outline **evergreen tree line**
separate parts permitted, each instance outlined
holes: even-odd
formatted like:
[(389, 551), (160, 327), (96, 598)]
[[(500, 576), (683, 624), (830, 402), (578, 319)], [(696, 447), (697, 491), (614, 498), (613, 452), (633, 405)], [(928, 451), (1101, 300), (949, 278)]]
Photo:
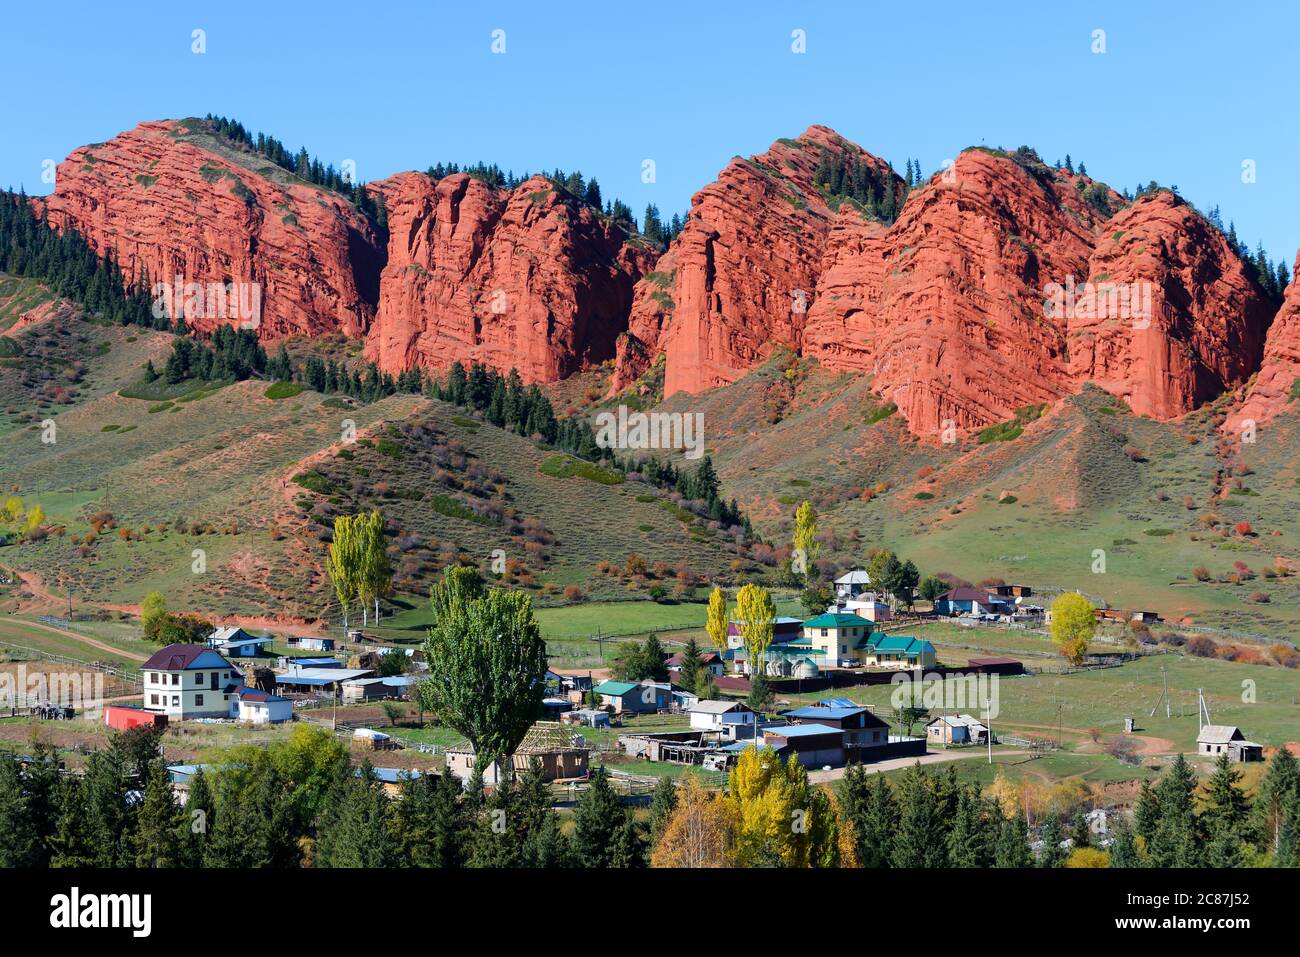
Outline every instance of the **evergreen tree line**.
[(365, 363), (364, 369), (355, 367), (351, 369), (345, 364), (332, 359), (324, 360), (317, 356), (310, 356), (300, 367), (294, 367), (283, 348), (271, 362), (276, 378), (286, 381), (295, 381), (323, 394), (344, 394), (364, 403), (369, 403), (398, 393), (419, 394), (425, 390), (426, 380), (420, 369), (415, 367), (404, 371), (395, 377), (389, 373), (381, 373), (374, 362)]
[[(179, 335), (172, 343), (172, 352), (166, 361), (162, 375), (168, 383), (178, 383), (187, 379), (196, 379), (204, 381), (230, 380), (241, 381), (266, 372), (268, 368), (267, 356), (254, 331), (223, 324), (215, 329), (208, 345), (186, 335)], [(157, 380), (158, 376), (151, 359), (146, 363), (145, 378), (149, 381)]]
[(648, 204), (644, 216), (644, 225), (641, 231), (643, 236), (666, 247), (681, 233), (687, 218), (675, 213), (669, 222), (663, 222), (657, 206), (653, 204)]
[[(605, 199), (596, 178), (586, 179), (580, 171), (566, 172), (558, 168), (544, 174), (556, 188), (562, 189), (583, 203), (632, 232), (637, 232), (637, 223), (631, 208), (617, 197), (612, 200)], [(533, 175), (527, 172), (517, 176), (513, 171), (504, 171), (496, 164), (487, 164), (481, 161), (473, 164), (440, 163), (427, 167), (426, 174), (436, 181), (450, 175), (464, 173), (493, 187), (514, 190)], [(663, 224), (658, 222), (656, 209), (653, 224), (650, 212), (653, 206), (648, 208), (646, 228), (641, 234), (657, 242), (665, 243), (671, 239), (664, 239)], [(650, 231), (653, 225), (659, 228), (653, 236)], [(680, 232), (680, 217), (674, 218)]]
[(346, 749), (315, 728), (277, 755), (253, 746), (240, 746), (211, 774), (200, 767), (190, 779), (186, 804), (179, 804), (158, 747), (160, 732), (142, 728), (113, 735), (107, 748), (91, 753), (83, 775), (64, 773), (51, 750), (37, 744), (25, 765), (7, 754), (0, 761), (0, 867), (210, 868), (297, 867), (637, 867), (646, 862), (648, 830), (637, 824), (600, 769), (575, 806), (573, 834), (565, 834), (538, 761), (487, 797), (477, 773), (466, 788), (452, 775), (401, 776), (397, 799), (389, 797), (368, 762), (358, 769), (349, 765)]
[(237, 144), (241, 144), (302, 179), (340, 194), (347, 198), (383, 231), (387, 228), (386, 211), (381, 200), (366, 190), (363, 182), (353, 181), (342, 171), (311, 156), (304, 145), (296, 154), (287, 150), (282, 142), (259, 131), (255, 136), (241, 123), (233, 119), (208, 113), (204, 120), (210, 130)]
[(459, 361), (452, 363), (445, 383), (431, 380), (428, 395), (482, 413), (489, 423), (524, 436), (540, 435), (547, 444), (585, 460), (606, 465), (617, 471), (639, 473), (648, 484), (677, 491), (685, 498), (704, 502), (706, 516), (727, 526), (742, 525), (748, 534), (752, 527), (733, 498), (728, 504), (720, 495), (720, 483), (710, 457), (706, 455), (694, 470), (680, 469), (654, 458), (636, 459), (618, 456), (614, 449), (598, 446), (591, 423), (585, 418), (574, 416), (557, 418), (549, 399), (535, 384), (525, 389), (515, 368), (506, 377), (478, 362), (472, 363), (468, 373)]
[(0, 192), (0, 272), (41, 281), (59, 295), (79, 304), (91, 315), (116, 324), (166, 330), (174, 328), (169, 317), (155, 317), (149, 279), (143, 272), (136, 284), (129, 283), (114, 257), (98, 255), (74, 227), (57, 231), (50, 226), (44, 212), (38, 215), (25, 193)]
[[(479, 772), (464, 786), (452, 775), (401, 777), (396, 798), (389, 797), (369, 765), (351, 768), (345, 748), (322, 729), (303, 725), (287, 743), (233, 748), (213, 773), (195, 772), (184, 807), (177, 802), (159, 751), (160, 731), (143, 728), (112, 735), (108, 747), (90, 754), (83, 775), (61, 772), (53, 753), (38, 743), (24, 763), (7, 755), (0, 762), (0, 867), (538, 867), (633, 868), (648, 863), (667, 832), (675, 846), (657, 860), (705, 860), (731, 842), (726, 832), (737, 822), (705, 815), (674, 823), (680, 793), (668, 776), (659, 780), (645, 824), (637, 821), (611, 786), (603, 769), (597, 769), (574, 810), (572, 828), (563, 827), (538, 761), (486, 796)], [(891, 868), (1111, 866), (1172, 868), (1300, 865), (1300, 788), (1294, 756), (1281, 748), (1268, 767), (1253, 801), (1240, 791), (1241, 773), (1223, 755), (1197, 801), (1195, 773), (1180, 755), (1153, 786), (1145, 781), (1131, 822), (1119, 819), (1104, 850), (1081, 814), (1066, 820), (1051, 814), (1032, 832), (1021, 809), (1008, 812), (972, 783), (961, 783), (954, 767), (933, 774), (914, 764), (895, 783), (857, 764), (848, 768), (838, 799), (809, 793), (821, 827), (835, 836), (835, 853), (809, 859), (810, 865)], [(772, 847), (743, 846), (742, 862), (788, 863), (789, 834), (775, 833), (764, 838)], [(741, 795), (762, 804), (764, 794)]]
[(919, 161), (907, 160), (906, 173), (901, 189), (893, 187), (894, 173), (891, 163), (887, 173), (882, 175), (870, 162), (856, 155), (836, 153), (823, 147), (814, 174), (814, 184), (830, 196), (851, 199), (865, 209), (869, 215), (886, 223), (893, 223), (897, 218), (910, 191), (923, 181)]

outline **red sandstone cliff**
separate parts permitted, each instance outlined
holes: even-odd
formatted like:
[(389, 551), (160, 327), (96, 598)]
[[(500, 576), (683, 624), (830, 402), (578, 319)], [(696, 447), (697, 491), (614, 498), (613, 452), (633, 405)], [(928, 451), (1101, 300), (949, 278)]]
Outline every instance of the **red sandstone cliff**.
[(1258, 424), (1267, 422), (1288, 407), (1296, 409), (1295, 397), (1300, 381), (1300, 271), (1300, 255), (1297, 255), (1293, 279), (1287, 289), (1283, 303), (1268, 332), (1260, 368), (1241, 408), (1237, 414), (1230, 416), (1224, 427), (1237, 432), (1247, 418)]
[(376, 319), (367, 339), (366, 355), (388, 370), (417, 366), (441, 371), (456, 360), (475, 360), (503, 369), (515, 367), (526, 381), (553, 381), (615, 356), (615, 340), (625, 330), (635, 282), (653, 265), (657, 252), (639, 241), (629, 242), (623, 230), (543, 177), (535, 175), (512, 191), (495, 188), (461, 173), (436, 181), (421, 173), (402, 173), (369, 187), (384, 198), (391, 235)]
[(655, 352), (666, 354), (664, 393), (695, 392), (733, 381), (765, 358), (776, 344), (800, 348), (808, 309), (815, 298), (822, 258), (834, 215), (828, 195), (813, 182), (824, 152), (840, 163), (858, 162), (897, 192), (899, 181), (885, 162), (866, 153), (825, 127), (812, 125), (799, 139), (778, 141), (767, 152), (750, 159), (734, 158), (715, 181), (696, 193), (685, 228), (637, 289), (629, 323), (630, 337), (621, 344), (613, 386), (620, 389), (642, 372)]
[[(145, 122), (107, 142), (79, 148), (58, 166), (55, 190), (46, 203), (51, 223), (60, 228), (73, 224), (99, 253), (112, 252), (132, 279), (143, 269), (153, 283), (230, 283), (259, 284), (261, 307), (259, 335), (265, 338), (338, 331), (353, 337), (364, 333), (373, 314), (383, 253), (370, 222), (342, 196), (302, 182), (258, 155), (238, 149), (189, 121)], [(226, 319), (221, 317), (190, 315), (190, 325), (207, 332)]]

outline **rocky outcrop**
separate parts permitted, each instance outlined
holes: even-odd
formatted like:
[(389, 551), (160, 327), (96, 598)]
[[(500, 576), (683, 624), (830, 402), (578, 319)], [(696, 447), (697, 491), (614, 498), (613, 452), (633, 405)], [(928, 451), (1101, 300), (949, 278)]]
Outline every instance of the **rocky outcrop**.
[(970, 429), (1013, 418), (1018, 409), (1073, 394), (1088, 380), (1127, 400), (1137, 413), (1164, 419), (1175, 417), (1247, 378), (1258, 363), (1272, 308), (1263, 292), (1247, 275), (1222, 234), (1170, 192), (1147, 194), (1130, 206), (1099, 183), (1042, 165), (1031, 153), (968, 150), (945, 172), (911, 193), (901, 217), (887, 230), (844, 210), (832, 229), (815, 303), (809, 314), (803, 351), (829, 367), (871, 374), (875, 390), (898, 405), (914, 434), (934, 436), (947, 428)]
[(107, 142), (79, 148), (58, 166), (55, 190), (45, 204), (55, 228), (76, 227), (99, 253), (112, 253), (132, 280), (145, 273), (152, 283), (229, 284), (248, 306), (257, 298), (260, 313), (255, 319), (228, 302), (224, 306), (205, 293), (200, 307), (196, 297), (189, 297), (187, 319), (199, 331), (209, 331), (224, 322), (256, 323), (262, 338), (338, 331), (356, 337), (367, 331), (377, 300), (384, 253), (371, 222), (344, 197), (301, 181), (262, 158), (213, 134), (196, 121), (145, 122)]
[(1178, 417), (1247, 380), (1260, 365), (1266, 334), (1275, 308), (1250, 277), (1223, 234), (1169, 191), (1144, 196), (1112, 218), (1099, 236), (1088, 265), (1095, 309), (1078, 309), (1069, 320), (1069, 376), (1074, 383), (1090, 380), (1127, 401), (1134, 412), (1163, 420)]
[(1237, 414), (1230, 416), (1224, 426), (1238, 434), (1244, 427), (1246, 420), (1259, 424), (1267, 422), (1286, 409), (1300, 409), (1300, 328), (1300, 256), (1298, 254), (1292, 274), (1294, 278), (1287, 289), (1283, 303), (1269, 328), (1259, 371), (1247, 393), (1245, 401)]
[(686, 225), (652, 272), (637, 287), (629, 324), (630, 342), (621, 347), (613, 384), (619, 390), (642, 372), (650, 356), (665, 353), (664, 394), (695, 392), (734, 381), (780, 346), (801, 347), (808, 310), (815, 299), (821, 265), (836, 206), (849, 204), (815, 181), (826, 157), (842, 170), (855, 165), (883, 188), (886, 183), (897, 193), (900, 182), (884, 161), (871, 156), (825, 127), (813, 126), (795, 140), (779, 140), (767, 152), (749, 159), (734, 158), (715, 181), (696, 193)]
[(366, 355), (388, 371), (416, 366), (440, 371), (455, 361), (480, 361), (500, 369), (517, 368), (526, 381), (553, 381), (615, 356), (617, 337), (625, 331), (635, 282), (652, 267), (658, 252), (542, 176), (534, 176), (513, 190), (498, 189), (460, 173), (435, 181), (421, 173), (402, 173), (369, 187), (385, 199), (390, 237), (377, 314), (367, 339)]

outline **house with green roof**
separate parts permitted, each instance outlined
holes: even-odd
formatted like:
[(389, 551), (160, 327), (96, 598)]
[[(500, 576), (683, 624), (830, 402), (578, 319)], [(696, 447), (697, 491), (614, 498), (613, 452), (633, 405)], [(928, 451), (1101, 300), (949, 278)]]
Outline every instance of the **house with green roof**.
[(803, 624), (802, 642), (816, 664), (823, 669), (848, 668), (860, 666), (862, 652), (868, 649), (873, 627), (872, 622), (855, 614), (844, 612), (828, 612), (806, 620)]
[(928, 641), (910, 636), (875, 634), (871, 639), (863, 657), (865, 666), (890, 669), (932, 668), (936, 663), (936, 653), (933, 645)]

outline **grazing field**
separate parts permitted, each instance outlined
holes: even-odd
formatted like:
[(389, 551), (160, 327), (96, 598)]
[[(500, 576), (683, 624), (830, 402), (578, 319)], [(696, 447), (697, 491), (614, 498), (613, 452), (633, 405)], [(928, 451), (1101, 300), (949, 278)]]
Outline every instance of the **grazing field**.
[[(1136, 718), (1136, 734), (1169, 741), (1169, 750), (1193, 751), (1197, 734), (1197, 688), (1203, 689), (1213, 723), (1239, 725), (1249, 739), (1272, 747), (1300, 739), (1300, 673), (1292, 669), (1243, 664), (1169, 654), (1149, 656), (1114, 667), (1063, 675), (1047, 674), (1001, 678), (997, 685), (998, 712), (993, 721), (995, 733), (1031, 734), (1055, 738), (1058, 727), (1063, 729), (1062, 744), (1072, 750), (1091, 742), (1086, 732), (1095, 728), (1105, 737), (1122, 733), (1124, 717)], [(886, 708), (895, 689), (890, 685), (836, 690), (835, 695)], [(1154, 716), (1149, 716), (1162, 690), (1162, 666), (1167, 672), (1172, 716), (1166, 719), (1163, 704)], [(789, 696), (791, 701), (808, 701), (829, 696), (826, 692)], [(963, 706), (957, 710), (977, 712), (978, 708)]]

